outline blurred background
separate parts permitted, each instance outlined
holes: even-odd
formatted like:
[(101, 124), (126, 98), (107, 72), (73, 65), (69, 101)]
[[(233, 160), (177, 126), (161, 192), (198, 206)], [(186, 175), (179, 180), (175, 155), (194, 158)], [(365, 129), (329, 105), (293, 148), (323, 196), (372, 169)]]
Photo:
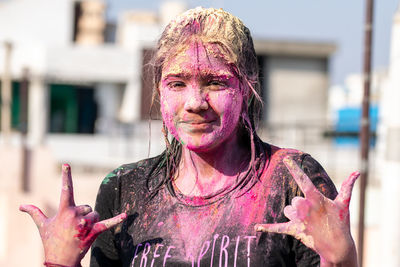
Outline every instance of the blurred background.
[[(41, 207), (47, 215), (53, 215), (58, 205), (61, 163), (71, 164), (75, 188), (75, 197), (78, 204), (94, 204), (99, 184), (106, 174), (121, 164), (136, 161), (161, 152), (164, 147), (157, 104), (151, 114), (152, 75), (148, 67), (155, 49), (156, 41), (169, 20), (186, 9), (198, 6), (222, 8), (239, 17), (251, 29), (259, 62), (264, 105), (259, 132), (263, 140), (279, 146), (301, 149), (313, 155), (325, 168), (337, 186), (354, 170), (365, 168), (361, 163), (359, 133), (361, 122), (361, 107), (364, 79), (362, 74), (365, 3), (361, 0), (317, 1), (313, 0), (291, 1), (220, 1), (59, 0), (0, 0), (0, 74), (1, 80), (0, 179), (0, 266), (43, 266), (43, 253), (39, 235), (29, 216), (18, 211), (19, 203), (33, 203)], [(400, 266), (399, 226), (400, 172), (400, 9), (398, 0), (376, 1), (374, 11), (370, 118), (371, 128), (369, 176), (366, 194), (364, 253), (364, 266)], [(351, 207), (353, 237), (357, 240), (357, 220), (359, 209), (359, 184), (354, 189)], [(82, 266), (89, 266), (87, 256)]]

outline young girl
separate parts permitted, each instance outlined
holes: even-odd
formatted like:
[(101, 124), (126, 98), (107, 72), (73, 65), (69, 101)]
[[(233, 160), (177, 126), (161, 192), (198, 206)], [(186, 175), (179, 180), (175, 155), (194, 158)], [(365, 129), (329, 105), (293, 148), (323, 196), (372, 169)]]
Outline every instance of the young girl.
[(166, 149), (160, 156), (121, 166), (106, 177), (100, 187), (94, 212), (87, 206), (74, 206), (71, 177), (69, 165), (63, 166), (63, 187), (58, 214), (53, 218), (46, 218), (38, 208), (29, 205), (21, 206), (21, 210), (28, 212), (37, 224), (43, 241), (47, 266), (78, 266), (93, 241), (91, 260), (91, 266), (316, 266), (357, 266), (356, 252), (349, 225), (349, 204), (352, 188), (359, 173), (353, 173), (343, 184), (339, 195), (324, 169), (309, 155), (296, 150), (279, 148), (262, 142), (255, 132), (260, 104), (258, 73), (256, 57), (250, 32), (239, 19), (222, 10), (197, 8), (185, 12), (166, 27), (159, 41), (154, 61), (154, 82), (155, 94), (160, 100), (166, 144)]

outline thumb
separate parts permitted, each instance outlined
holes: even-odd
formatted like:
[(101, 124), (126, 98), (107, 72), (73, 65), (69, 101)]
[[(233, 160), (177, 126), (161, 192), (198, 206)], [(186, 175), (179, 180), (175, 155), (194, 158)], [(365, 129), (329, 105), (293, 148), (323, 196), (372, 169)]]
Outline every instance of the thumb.
[(301, 229), (300, 230), (296, 223), (290, 222), (285, 222), (287, 223), (283, 223), (263, 224), (256, 224), (255, 226), (255, 230), (259, 232), (268, 232), (275, 233), (286, 234), (294, 236), (304, 230), (303, 228)]
[(355, 172), (353, 172), (342, 184), (339, 192), (335, 200), (338, 201), (347, 206), (349, 206), (352, 192), (355, 181), (357, 180), (360, 175), (361, 174), (357, 171)]
[(101, 221), (96, 223), (93, 230), (94, 230), (95, 234), (99, 234), (115, 226), (123, 221), (127, 218), (127, 214), (126, 213), (122, 213), (112, 218)]
[(95, 223), (92, 229), (85, 239), (85, 242), (84, 240), (86, 246), (90, 246), (92, 244), (99, 234), (115, 226), (123, 221), (127, 218), (127, 214), (126, 213), (122, 213), (112, 218), (108, 219)]
[(47, 218), (39, 208), (33, 205), (21, 205), (19, 208), (20, 211), (28, 213), (31, 217), (38, 228), (40, 228), (42, 227), (44, 222)]

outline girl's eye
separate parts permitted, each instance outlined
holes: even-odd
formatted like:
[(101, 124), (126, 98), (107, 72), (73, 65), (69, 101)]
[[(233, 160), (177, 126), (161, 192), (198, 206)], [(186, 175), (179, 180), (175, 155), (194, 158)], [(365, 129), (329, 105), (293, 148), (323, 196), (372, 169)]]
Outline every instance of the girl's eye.
[(179, 90), (184, 87), (185, 87), (185, 83), (180, 81), (174, 81), (167, 84), (167, 85), (170, 89), (175, 90)]
[(226, 88), (226, 84), (224, 82), (217, 80), (212, 80), (208, 82), (208, 86), (209, 86), (211, 90), (221, 90)]

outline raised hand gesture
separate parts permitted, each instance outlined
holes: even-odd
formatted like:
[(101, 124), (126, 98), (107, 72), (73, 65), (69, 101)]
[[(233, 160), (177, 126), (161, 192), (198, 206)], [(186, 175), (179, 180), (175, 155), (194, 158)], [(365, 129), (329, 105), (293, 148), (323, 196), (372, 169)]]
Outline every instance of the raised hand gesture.
[(119, 215), (99, 222), (99, 215), (95, 212), (87, 205), (76, 206), (74, 200), (73, 187), (70, 167), (67, 163), (62, 166), (62, 186), (59, 209), (55, 216), (51, 218), (46, 217), (40, 209), (32, 205), (21, 205), (20, 210), (29, 214), (37, 226), (43, 243), (45, 254), (45, 263), (50, 266), (54, 265), (63, 266), (80, 266), (80, 262), (90, 247), (93, 242), (99, 234), (123, 221), (126, 217), (125, 212)]
[(304, 197), (294, 197), (289, 206), (284, 207), (284, 214), (290, 221), (285, 223), (267, 224), (257, 224), (255, 227), (257, 231), (271, 232), (291, 235), (300, 240), (308, 247), (317, 252), (321, 258), (321, 266), (357, 266), (357, 257), (354, 243), (350, 231), (349, 206), (353, 186), (360, 173), (356, 172), (352, 173), (343, 183), (339, 192), (335, 200), (331, 200), (320, 193), (309, 178), (295, 162), (287, 156), (283, 161), (300, 188), (304, 194)]

